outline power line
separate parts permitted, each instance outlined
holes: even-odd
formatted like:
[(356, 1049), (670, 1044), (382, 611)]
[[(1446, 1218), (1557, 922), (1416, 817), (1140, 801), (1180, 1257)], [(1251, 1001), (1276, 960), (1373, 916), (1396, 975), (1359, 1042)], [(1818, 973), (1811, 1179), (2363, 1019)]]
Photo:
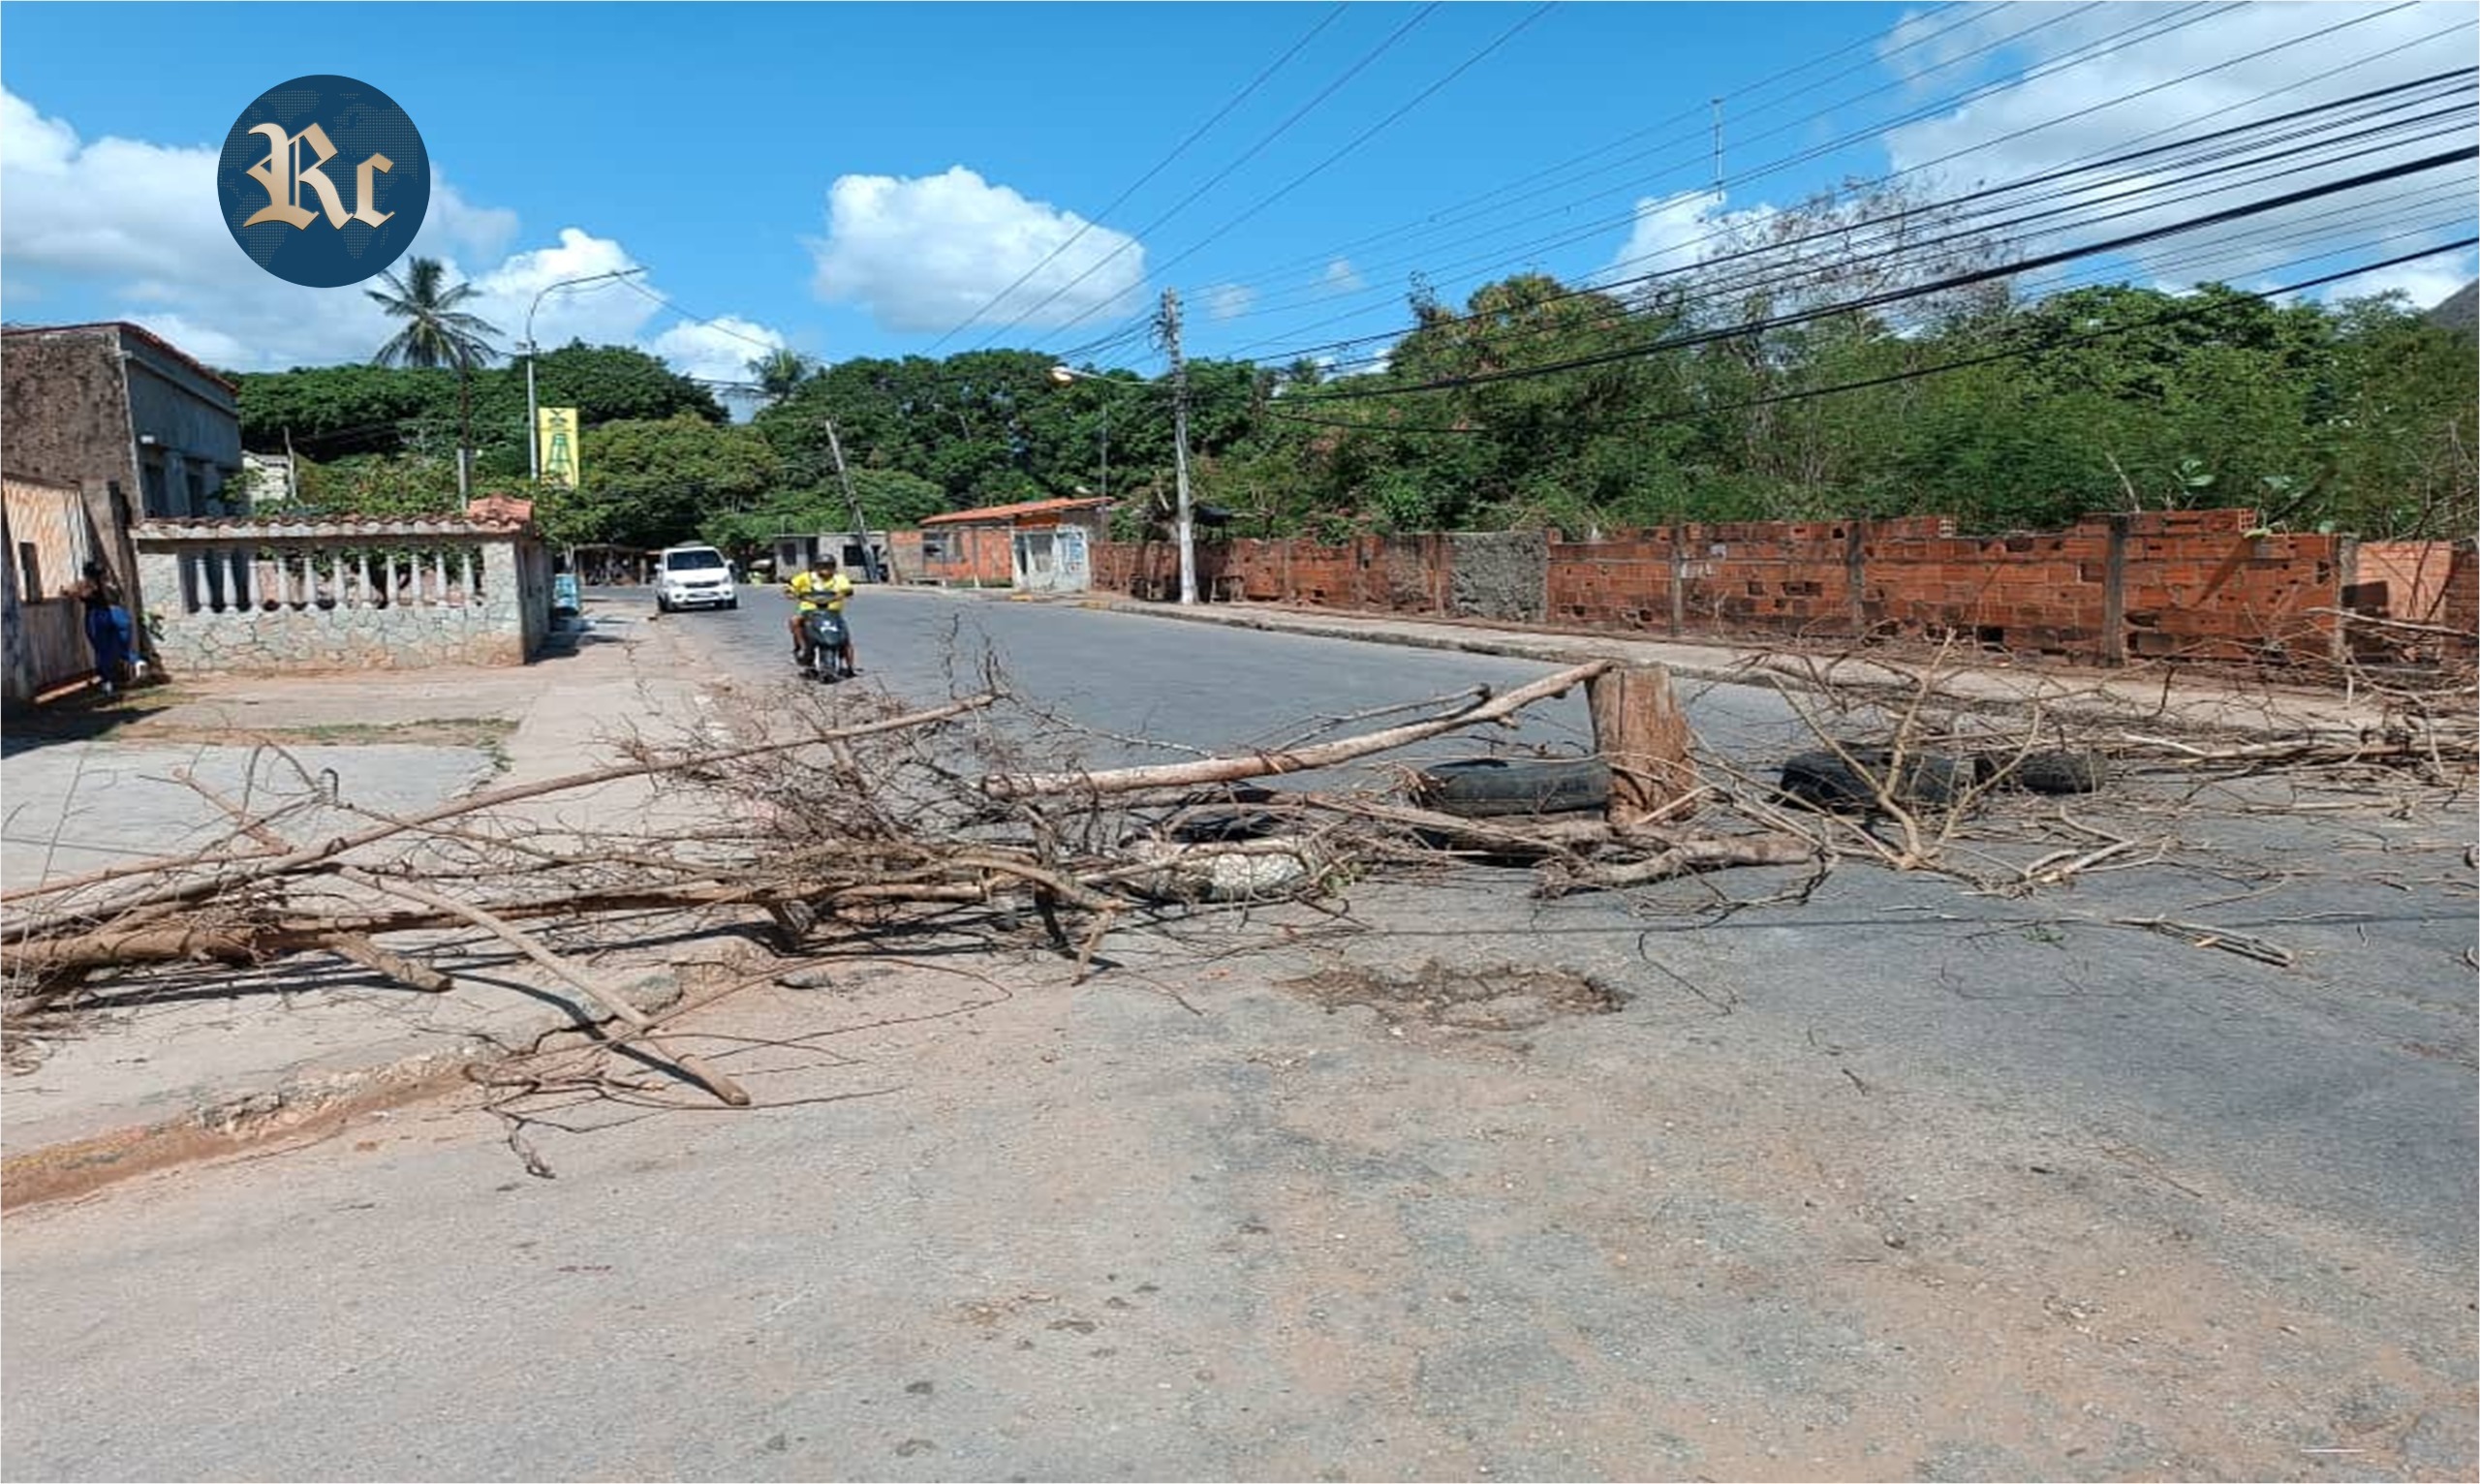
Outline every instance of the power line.
[(1178, 214), (1261, 152), (1404, 39), (1439, 8), (1442, 0), (1431, 0), (1403, 24), (1224, 168), (1107, 254), (1008, 324), (999, 326), (976, 347), (985, 349), (1008, 330), (1024, 324)]
[[(1740, 186), (1868, 139), (1946, 109), (1959, 108), (1991, 94), (2037, 80), (2106, 56), (2123, 46), (2153, 40), (2242, 8), (2248, 0), (2236, 0), (2209, 14), (2185, 20), (2175, 18), (2208, 6), (2212, 0), (2198, 0), (2159, 16), (2154, 16), (2098, 39), (2023, 74), (1984, 82), (1913, 108), (1910, 112), (1844, 135), (1724, 179), (1724, 186)], [(1632, 205), (1625, 215), (1607, 217), (1515, 246), (1515, 258), (1506, 257), (1507, 249), (1499, 248), (1459, 259), (1437, 270), (1455, 280), (1472, 278), (1475, 271), (1503, 271), (1517, 261), (1528, 260), (1545, 251), (1568, 246), (1620, 226), (1633, 225), (1639, 209)], [(1545, 210), (1572, 210), (1577, 205), (1626, 191), (1639, 190), (1683, 168), (1705, 161), (1701, 150), (1616, 186), (1599, 189), (1566, 205)], [(2062, 23), (2079, 11), (2018, 31), (1931, 70), (1941, 70), (2025, 37), (2046, 26)], [(1312, 322), (1299, 329), (1315, 329), (1385, 311), (1386, 305), (1381, 301)], [(1767, 138), (1828, 117), (1836, 108), (1857, 100), (1845, 99), (1755, 138)], [(1893, 172), (1870, 182), (1852, 182), (1844, 193), (1888, 184), (1912, 170)], [(1323, 299), (1322, 294), (1288, 305), (1273, 305), (1251, 312), (1258, 319), (1288, 307), (1307, 307)], [(1950, 155), (1948, 159), (2001, 143), (2017, 136), (2010, 135)], [(1511, 199), (1510, 205), (1543, 195), (1556, 187), (1544, 187)], [(1371, 265), (1371, 271), (1416, 261), (1409, 257)], [(1646, 260), (1642, 257), (1614, 264), (1614, 269)], [(1628, 158), (1634, 161), (1657, 151), (1647, 149)], [(2061, 117), (2033, 127), (2038, 128), (2065, 120)], [(1269, 342), (1261, 341), (1242, 349), (1246, 352)], [(1521, 230), (1524, 223), (1501, 231)], [(1753, 140), (1742, 139), (1743, 147)]]
[[(1589, 178), (1593, 175), (1605, 174), (1617, 167), (1658, 153), (1672, 143), (1697, 142), (1700, 146), (1698, 153), (1659, 168), (1652, 176), (1641, 176), (1624, 186), (1610, 187), (1597, 190), (1581, 199), (1587, 201), (1613, 194), (1617, 191), (1643, 184), (1691, 163), (1701, 163), (1710, 157), (1702, 145), (1707, 137), (1705, 131), (1699, 130), (1664, 140), (1663, 144), (1638, 151), (1597, 170), (1588, 172), (1584, 178)], [(1395, 233), (1408, 236), (1408, 240), (1414, 240), (1434, 235), (1449, 227), (1471, 220), (1476, 215), (1486, 216), (1505, 207), (1535, 200), (1575, 183), (1571, 181), (1545, 180), (1542, 176), (1536, 175), (1517, 184), (1532, 187), (1504, 200), (1500, 205), (1487, 211), (1474, 212), (1469, 211), (1439, 223), (1437, 227), (1414, 232), (1409, 234)], [(2062, 24), (2075, 15), (2094, 8), (2093, 3), (2087, 3), (2064, 15), (2053, 16), (2036, 22), (2021, 31), (2011, 33), (1955, 57), (1949, 58), (1916, 76), (1926, 76), (1928, 72), (1939, 71), (1958, 65), (1993, 50), (2019, 41), (2025, 37), (2051, 26)], [(1781, 127), (1751, 139), (1745, 137), (1739, 141), (1742, 146), (1826, 117), (1836, 109), (1887, 89), (1880, 87), (1853, 97), (1844, 99)], [(1360, 239), (1336, 250), (1331, 254), (1322, 253), (1301, 262), (1309, 263), (1360, 249), (1374, 241), (1382, 240), (1389, 234), (1382, 233), (1371, 238)], [(1291, 264), (1284, 264), (1270, 270), (1265, 278), (1257, 281), (1261, 284), (1269, 282), (1279, 283), (1285, 279), (1298, 276), (1298, 268)], [(1926, 37), (1920, 38), (1903, 47), (1897, 48), (1898, 52), (1930, 40), (1961, 26), (1972, 23), (1975, 17), (1967, 17)], [(1401, 257), (1367, 265), (1370, 271), (1379, 271), (1416, 261), (1411, 257)], [(1865, 139), (1880, 130), (1874, 126), (1871, 130), (1846, 137), (1820, 148), (1831, 148), (1840, 147), (1860, 139)], [(2157, 18), (2149, 18), (2117, 35), (2124, 36), (2158, 23)], [(1822, 85), (1821, 81), (1765, 107), (1772, 108)], [(1945, 100), (1936, 107), (1953, 107), (1969, 98), (1968, 92), (1962, 98)], [(1528, 221), (1500, 231), (1521, 231), (1534, 215), (1538, 216), (1540, 212), (1528, 213)], [(2188, 5), (2173, 15), (2199, 8), (2210, 0), (2196, 0), (2195, 4)], [(1507, 190), (1516, 190), (1517, 186), (1510, 186), (1491, 194), (1504, 198)], [(1554, 167), (1548, 173), (1554, 175), (1567, 168), (1564, 167)], [(1595, 153), (1604, 153), (1615, 144)], [(1835, 77), (1846, 76), (1849, 70)], [(1639, 133), (1650, 133), (1655, 131), (1647, 130)], [(1573, 209), (1553, 207), (1548, 209)], [(1702, 110), (1690, 110), (1693, 113)], [(2246, 0), (2237, 0), (2238, 4)]]
[[(1924, 216), (1935, 217), (1974, 201), (1993, 201), (2033, 186), (2054, 185), (2098, 170), (2137, 165), (2221, 142), (2258, 131), (2313, 118), (2391, 97), (2404, 100), (2345, 121), (2358, 122), (2429, 100), (2404, 96), (2460, 78), (2459, 91), (2468, 91), (2480, 69), (2464, 69), (2411, 80), (2191, 138), (2077, 165), (2050, 170), (1994, 187), (1985, 187), (1943, 201), (1900, 210), (1855, 222), (1836, 222), (1802, 235), (1708, 257), (1688, 264), (1620, 280), (1607, 280), (1543, 297), (1535, 306), (1570, 298), (1604, 295), (1623, 289), (1647, 287), (1664, 279), (1714, 273), (1719, 266), (1745, 260), (1788, 256), (1800, 266), (1796, 248), (1821, 241), (1839, 242), (1848, 262), (1872, 261), (1850, 253), (1854, 232), (1892, 225), (1896, 230)], [(1475, 323), (1485, 315), (1468, 314), (1435, 319), (1410, 327), (1300, 348), (1262, 359), (1291, 359), (1395, 339), (1413, 330)], [(2155, 191), (2187, 184), (2208, 175), (2293, 157), (2352, 136), (2323, 136), (2316, 144), (2194, 175), (2158, 180), (2139, 189)], [(2087, 187), (2056, 190), (2024, 201), (2082, 198), (2092, 204), (2090, 193), (2116, 182), (2102, 181)], [(1928, 245), (2021, 223), (2030, 218), (2019, 217), (1913, 246)], [(2302, 130), (2247, 146), (2252, 148), (2314, 133)], [(1719, 293), (1736, 292), (1727, 280)]]
[(1344, 14), (1348, 6), (1339, 3), (1267, 67), (1263, 68), (1248, 84), (1095, 216), (977, 310), (934, 341), (923, 354), (930, 354), (977, 321), (1061, 256), (1185, 153), (1218, 124), (1256, 93), (1262, 85)]
[(2166, 225), (2008, 263), (1977, 269), (1923, 286), (1915, 286), (1771, 318), (1753, 324), (1668, 338), (1646, 346), (1578, 357), (1538, 366), (1474, 373), (1395, 387), (1305, 394), (1300, 400), (1324, 402), (1451, 389), (1575, 370), (1666, 351), (1752, 335), (2028, 272), (2056, 263), (2091, 257), (2176, 234), (2259, 215), (2293, 204), (2479, 158), (2480, 145), (2468, 145)]
[[(1444, 75), (1298, 176), (1274, 191), (1154, 270), (1157, 277), (1213, 244), (1354, 151), (1492, 54), (1555, 8), (1555, 1), (1537, 7)], [(1074, 325), (1097, 311), (1089, 310), (1060, 327)]]
[[(2225, 302), (2187, 306), (2146, 320), (2058, 339), (2042, 345), (2020, 347), (1827, 386), (1804, 388), (1727, 404), (1697, 409), (1599, 419), (1607, 425), (1637, 425), (1686, 420), (1882, 386), (2062, 350), (2169, 323), (2219, 312)], [(2268, 301), (2400, 265), (2468, 249), (2480, 243), (2480, 235), (2465, 238), (2264, 291), (2233, 292), (2234, 297)], [(1409, 424), (1299, 417), (1269, 408), (1269, 417), (1305, 425), (1386, 433), (1415, 432), (1475, 434), (1489, 432), (1487, 427), (1462, 424)]]
[[(2189, 72), (2179, 77), (2061, 114), (1913, 166), (1846, 187), (1840, 195), (1850, 196), (1864, 190), (1880, 189), (1906, 177), (1919, 174), (1971, 154), (2018, 139), (2028, 135), (2110, 109), (2262, 57), (2330, 36), (2347, 28), (2412, 8), (2413, 0), (2343, 20)], [(1769, 163), (1732, 177), (1730, 184), (1742, 185), (1871, 137), (1993, 93), (2019, 86), (2101, 58), (2120, 48), (2117, 45), (2086, 55), (2062, 57), (2019, 76), (1981, 84), (1961, 94), (1929, 104), (1896, 119)], [(1636, 220), (1633, 210), (1625, 216), (1607, 218), (1526, 244), (1520, 250), (1529, 255), (1573, 243)], [(1445, 271), (1454, 272), (1475, 267), (1504, 267), (1510, 260), (1486, 253), (1448, 264)], [(2235, 5), (2154, 33), (2147, 41), (2204, 19), (2214, 19), (2239, 7)], [(1703, 237), (1664, 250), (1670, 252), (1683, 251), (1720, 237), (1724, 229), (1718, 229)], [(2088, 46), (2087, 50), (2105, 42), (2128, 45), (2120, 39), (2154, 22), (2148, 21)], [(1379, 306), (1322, 320), (1318, 325), (1333, 324), (1378, 311)], [(1406, 332), (1398, 330), (1359, 338), (1380, 339)], [(2269, 97), (2292, 90), (2295, 84), (2258, 97)], [(1286, 352), (1265, 358), (1286, 358), (1294, 353)], [(2436, 35), (2449, 34), (2460, 27), (2449, 27)]]

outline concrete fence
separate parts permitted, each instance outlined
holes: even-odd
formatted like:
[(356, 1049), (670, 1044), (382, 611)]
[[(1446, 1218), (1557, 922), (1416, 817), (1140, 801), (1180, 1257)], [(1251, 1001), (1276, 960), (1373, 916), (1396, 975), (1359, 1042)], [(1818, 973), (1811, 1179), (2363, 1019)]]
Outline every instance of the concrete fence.
[(141, 586), (164, 665), (175, 675), (522, 664), (540, 650), (551, 625), (549, 554), (523, 525), (455, 519), (347, 519), (331, 521), (238, 520), (149, 522), (135, 529)]
[[(2152, 659), (2289, 666), (2359, 660), (2467, 661), (2475, 657), (2480, 572), (2471, 541), (2365, 543), (2344, 536), (2257, 534), (2256, 511), (2222, 510), (2094, 516), (2063, 531), (1964, 537), (1951, 516), (1805, 522), (1687, 523), (1569, 541), (1527, 532), (1367, 537), (1346, 543), (1241, 539), (1199, 545), (1199, 586), (1202, 597), (1593, 631), (1704, 637), (1842, 639), (1955, 637), (1982, 649), (2110, 665)], [(1098, 584), (1145, 598), (1176, 592), (1176, 556), (1166, 542), (1100, 544), (1094, 558)]]

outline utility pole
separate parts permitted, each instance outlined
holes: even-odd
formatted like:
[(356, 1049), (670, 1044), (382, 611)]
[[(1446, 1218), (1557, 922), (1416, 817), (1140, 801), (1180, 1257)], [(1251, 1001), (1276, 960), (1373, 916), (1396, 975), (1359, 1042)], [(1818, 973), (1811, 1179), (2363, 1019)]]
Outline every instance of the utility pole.
[(1712, 115), (1712, 152), (1713, 191), (1718, 199), (1722, 195), (1724, 178), (1723, 156), (1723, 100), (1718, 97), (1711, 100)]
[(1176, 290), (1164, 290), (1160, 327), (1166, 346), (1172, 382), (1175, 428), (1176, 505), (1175, 529), (1179, 560), (1181, 604), (1192, 605), (1197, 603), (1188, 446), (1188, 385), (1180, 339), (1180, 306)]
[[(838, 436), (831, 419), (822, 419), (839, 478), (856, 532), (860, 538), (864, 559), (865, 575), (872, 581), (881, 580), (875, 558), (872, 554), (866, 518), (853, 488)], [(894, 581), (893, 554), (891, 548), (887, 555), (886, 580)]]
[(527, 423), (525, 433), (529, 453), (529, 481), (539, 487), (541, 479), (541, 456), (535, 361), (538, 347), (529, 339), (526, 345)]

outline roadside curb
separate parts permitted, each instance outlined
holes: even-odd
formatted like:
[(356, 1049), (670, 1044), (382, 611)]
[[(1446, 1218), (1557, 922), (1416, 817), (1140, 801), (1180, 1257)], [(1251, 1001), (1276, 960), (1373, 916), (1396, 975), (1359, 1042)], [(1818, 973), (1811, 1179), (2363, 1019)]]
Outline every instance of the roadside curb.
[[(469, 1033), (454, 1044), (359, 1066), (328, 1066), (314, 1071), (288, 1070), (270, 1086), (199, 1091), (181, 1106), (102, 1130), (73, 1136), (0, 1156), (0, 1213), (74, 1198), (133, 1177), (233, 1155), (281, 1139), (328, 1135), (356, 1120), (416, 1102), (467, 1083), (471, 1070), (546, 1049), (562, 1036), (596, 1032), (616, 1018), (595, 1006), (571, 1002), (569, 1014), (545, 1008), (523, 1025), (492, 1037)], [(655, 1015), (677, 1005), (686, 992), (674, 971), (651, 971), (620, 990), (640, 1011)]]

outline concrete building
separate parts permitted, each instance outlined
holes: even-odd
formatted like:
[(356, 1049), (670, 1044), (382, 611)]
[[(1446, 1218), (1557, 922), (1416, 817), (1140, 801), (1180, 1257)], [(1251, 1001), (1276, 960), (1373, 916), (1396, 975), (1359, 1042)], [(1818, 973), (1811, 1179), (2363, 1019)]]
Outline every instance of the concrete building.
[(775, 580), (788, 580), (792, 573), (807, 569), (820, 554), (830, 556), (856, 581), (883, 580), (886, 576), (891, 537), (887, 532), (834, 531), (812, 533), (788, 533), (774, 537), (766, 554), (772, 564), (771, 572)]
[[(153, 333), (125, 322), (58, 326), (8, 326), (0, 332), (0, 468), (22, 479), (76, 488), (84, 502), (99, 554), (115, 571), (135, 611), (142, 612), (155, 596), (142, 591), (130, 528), (144, 518), (212, 518), (232, 512), (224, 488), (243, 468), (235, 386)], [(140, 647), (149, 647), (140, 625)]]
[(20, 476), (91, 489), (116, 482), (132, 496), (134, 513), (142, 518), (212, 518), (229, 513), (223, 486), (243, 469), (235, 386), (173, 346), (134, 324), (111, 323), (64, 326), (10, 326), (0, 339), (0, 463)]

